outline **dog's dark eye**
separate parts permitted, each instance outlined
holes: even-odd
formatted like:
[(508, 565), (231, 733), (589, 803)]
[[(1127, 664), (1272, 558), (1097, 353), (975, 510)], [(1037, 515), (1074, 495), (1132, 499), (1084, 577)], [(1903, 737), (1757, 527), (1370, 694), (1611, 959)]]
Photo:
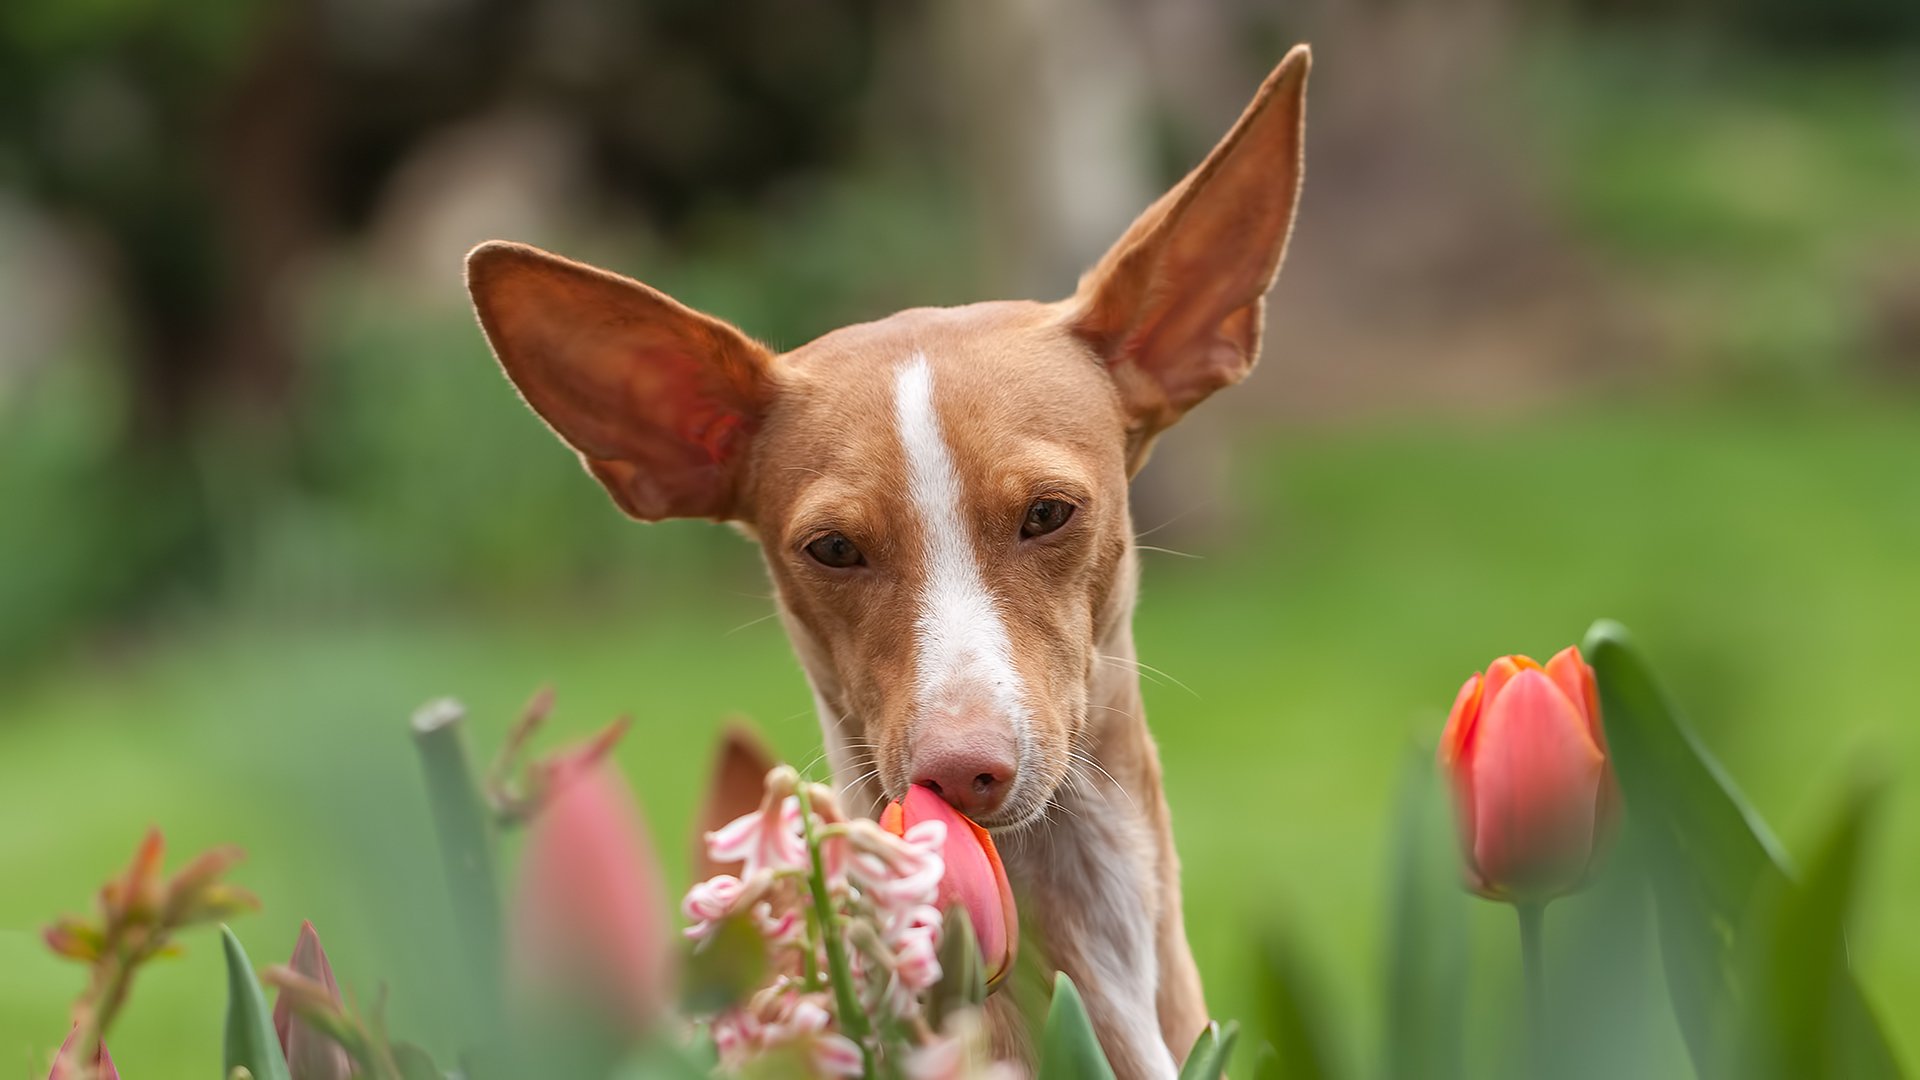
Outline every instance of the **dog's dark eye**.
[(1034, 538), (1056, 531), (1067, 523), (1073, 515), (1075, 508), (1072, 504), (1060, 499), (1043, 498), (1032, 503), (1028, 509), (1021, 530), (1022, 538)]
[(808, 555), (824, 566), (839, 569), (855, 567), (864, 563), (864, 557), (856, 545), (841, 533), (830, 533), (813, 540), (805, 548)]

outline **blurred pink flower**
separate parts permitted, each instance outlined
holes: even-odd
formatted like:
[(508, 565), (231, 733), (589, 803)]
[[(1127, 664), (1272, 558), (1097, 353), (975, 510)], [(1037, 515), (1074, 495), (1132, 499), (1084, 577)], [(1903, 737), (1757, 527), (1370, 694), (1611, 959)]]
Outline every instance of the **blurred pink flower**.
[(614, 768), (603, 762), (579, 769), (551, 791), (534, 819), (519, 869), (517, 902), (510, 930), (510, 957), (517, 983), (534, 994), (598, 1004), (611, 1024), (631, 1034), (647, 1030), (657, 1022), (670, 994), (674, 956), (658, 869), (637, 806)]
[[(79, 1073), (81, 1062), (72, 1059), (80, 1056), (74, 1045), (80, 1031), (75, 1027), (63, 1043), (55, 1058), (48, 1080), (71, 1080)], [(95, 1080), (119, 1080), (119, 1074), (103, 1042), (98, 1048), (92, 1063), (95, 1071), (91, 1074)]]
[[(353, 1075), (351, 1058), (337, 1042), (315, 1029), (295, 1013), (291, 997), (283, 990), (277, 997), (273, 1013), (273, 1022), (292, 1080), (349, 1080)], [(341, 1002), (339, 987), (317, 933), (310, 921), (304, 921), (287, 967), (325, 988), (337, 1008)]]

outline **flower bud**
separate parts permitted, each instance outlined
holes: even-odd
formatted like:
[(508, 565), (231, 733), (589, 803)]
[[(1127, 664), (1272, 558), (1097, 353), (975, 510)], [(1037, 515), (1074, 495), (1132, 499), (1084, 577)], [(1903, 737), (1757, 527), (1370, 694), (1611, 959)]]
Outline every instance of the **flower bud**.
[(1455, 702), (1440, 743), (1439, 760), (1451, 784), (1470, 889), (1492, 900), (1538, 903), (1576, 890), (1583, 885), (1618, 806), (1606, 749), (1593, 673), (1572, 646), (1542, 665), (1525, 656), (1504, 656), (1466, 682)]

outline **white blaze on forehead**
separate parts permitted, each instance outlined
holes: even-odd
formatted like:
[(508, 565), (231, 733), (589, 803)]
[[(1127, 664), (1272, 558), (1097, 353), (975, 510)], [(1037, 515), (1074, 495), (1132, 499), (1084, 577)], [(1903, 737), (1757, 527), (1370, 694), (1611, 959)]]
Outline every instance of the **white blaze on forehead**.
[(895, 420), (908, 467), (910, 500), (923, 534), (926, 572), (915, 627), (915, 681), (917, 704), (922, 714), (937, 721), (939, 710), (982, 700), (992, 703), (1005, 721), (1013, 724), (1022, 758), (1028, 749), (1027, 713), (1008, 635), (978, 566), (961, 509), (962, 488), (934, 406), (933, 373), (924, 355), (917, 353), (896, 373)]

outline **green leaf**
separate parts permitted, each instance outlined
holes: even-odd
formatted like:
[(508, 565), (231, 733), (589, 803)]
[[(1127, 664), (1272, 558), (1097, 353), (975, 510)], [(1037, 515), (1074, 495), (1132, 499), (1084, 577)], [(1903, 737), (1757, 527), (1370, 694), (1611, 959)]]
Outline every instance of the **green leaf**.
[(742, 1002), (766, 984), (768, 967), (767, 946), (750, 916), (742, 914), (724, 919), (708, 938), (695, 946), (683, 967), (681, 998), (683, 1010), (690, 1015), (712, 1015)]
[(1253, 1080), (1285, 1080), (1282, 1063), (1279, 1054), (1271, 1044), (1263, 1042), (1256, 1049), (1252, 1070)]
[(928, 1018), (936, 1032), (944, 1030), (948, 1017), (962, 1010), (981, 1006), (988, 995), (980, 948), (965, 906), (955, 905), (946, 913), (939, 955), (942, 977), (933, 989), (928, 1005)]
[(1384, 1074), (1391, 1077), (1425, 1077), (1434, 1080), (1452, 1080), (1462, 1075), (1465, 996), (1460, 992), (1467, 965), (1468, 898), (1462, 887), (1455, 838), (1431, 750), (1415, 747), (1403, 768), (1398, 800), (1389, 907), (1385, 1021)]
[(396, 1043), (391, 1048), (393, 1061), (399, 1072), (398, 1080), (445, 1080), (445, 1076), (427, 1052), (419, 1046), (407, 1043)]
[(1854, 791), (1842, 815), (1820, 847), (1802, 882), (1796, 885), (1782, 877), (1765, 883), (1743, 928), (1742, 974), (1746, 991), (1728, 1052), (1738, 1060), (1728, 1075), (1754, 1079), (1885, 1075), (1893, 1063), (1856, 1057), (1874, 1044), (1858, 1040), (1847, 1016), (1849, 977), (1844, 923), (1856, 885), (1863, 841), (1878, 789)]
[(1260, 986), (1266, 1032), (1276, 1053), (1271, 1075), (1282, 1080), (1327, 1080), (1340, 1075), (1331, 1042), (1321, 1015), (1318, 996), (1291, 941), (1277, 935), (1268, 941), (1260, 978)]
[[(1633, 843), (1645, 866), (1655, 899), (1669, 993), (1697, 1072), (1703, 1076), (1726, 1076), (1728, 1052), (1719, 1037), (1731, 1020), (1734, 1004), (1749, 995), (1739, 957), (1747, 910), (1762, 891), (1793, 887), (1779, 844), (1670, 703), (1622, 626), (1603, 619), (1590, 629), (1582, 650), (1595, 671), (1609, 749), (1627, 808)], [(1838, 984), (1838, 1025), (1851, 1045), (1845, 1059), (1858, 1064), (1860, 1078), (1900, 1076), (1890, 1045), (1850, 976)]]
[(228, 1007), (225, 1025), (223, 1076), (232, 1076), (236, 1068), (243, 1068), (256, 1080), (289, 1080), (288, 1070), (260, 984), (239, 941), (228, 927), (221, 927), (228, 980)]
[(1037, 1080), (1114, 1080), (1115, 1075), (1100, 1046), (1080, 995), (1072, 981), (1064, 972), (1056, 973), (1052, 1001), (1044, 1024)]
[(1231, 1022), (1223, 1028), (1217, 1023), (1209, 1023), (1191, 1049), (1179, 1074), (1180, 1080), (1219, 1080), (1224, 1072), (1238, 1034), (1238, 1025)]

